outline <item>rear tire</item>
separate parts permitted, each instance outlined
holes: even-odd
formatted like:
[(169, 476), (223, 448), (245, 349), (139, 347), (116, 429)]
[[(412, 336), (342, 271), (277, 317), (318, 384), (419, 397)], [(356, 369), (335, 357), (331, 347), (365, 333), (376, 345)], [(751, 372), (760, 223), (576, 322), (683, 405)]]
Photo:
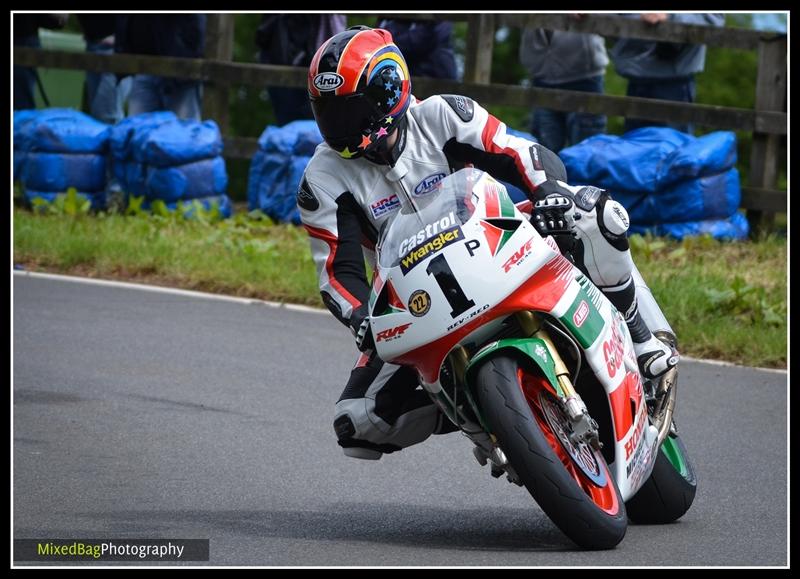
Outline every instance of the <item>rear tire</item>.
[[(484, 417), (513, 468), (528, 491), (558, 528), (580, 547), (591, 549), (609, 549), (615, 547), (625, 535), (627, 524), (625, 505), (601, 453), (586, 445), (575, 446), (565, 443), (557, 421), (566, 420), (554, 395), (548, 390), (542, 377), (528, 372), (513, 358), (497, 356), (484, 363), (478, 371), (475, 390)], [(589, 467), (594, 470), (592, 476), (586, 473)]]
[(678, 435), (668, 435), (660, 449), (651, 475), (636, 494), (626, 503), (627, 513), (632, 522), (643, 524), (660, 524), (671, 523), (683, 516), (691, 507), (696, 493), (697, 483), (695, 472), (683, 442)]

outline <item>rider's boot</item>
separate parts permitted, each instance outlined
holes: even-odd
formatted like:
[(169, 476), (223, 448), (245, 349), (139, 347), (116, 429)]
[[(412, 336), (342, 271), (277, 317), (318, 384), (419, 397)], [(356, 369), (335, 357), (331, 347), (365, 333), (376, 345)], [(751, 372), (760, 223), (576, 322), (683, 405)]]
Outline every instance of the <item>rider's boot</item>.
[(639, 311), (636, 293), (636, 289), (633, 278), (629, 277), (626, 281), (617, 286), (600, 288), (617, 309), (624, 314), (625, 320), (631, 335), (640, 371), (644, 378), (649, 380), (659, 377), (678, 364), (680, 356), (676, 349), (653, 335)]

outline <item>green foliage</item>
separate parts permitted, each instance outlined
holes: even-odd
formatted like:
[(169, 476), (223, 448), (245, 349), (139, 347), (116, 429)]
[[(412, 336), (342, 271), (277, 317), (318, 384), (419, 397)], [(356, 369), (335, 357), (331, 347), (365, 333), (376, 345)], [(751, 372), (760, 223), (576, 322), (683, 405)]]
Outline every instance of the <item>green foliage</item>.
[(144, 196), (130, 196), (126, 210), (126, 215), (133, 216), (140, 216), (146, 214), (145, 210), (141, 207), (144, 201)]
[(492, 56), (491, 83), (518, 85), (530, 75), (520, 62), (519, 55), (519, 50), (522, 32), (522, 28), (502, 28), (497, 31)]
[(677, 335), (683, 352), (694, 357), (723, 359), (749, 365), (785, 367), (787, 352), (787, 240), (777, 236), (762, 237), (758, 242), (721, 242), (710, 236), (690, 237), (679, 242), (665, 238), (630, 236), (630, 243), (634, 260)]
[(646, 259), (651, 259), (654, 253), (666, 246), (664, 241), (659, 240), (649, 235), (645, 236), (636, 234), (629, 237), (629, 242), (632, 250), (640, 253), (644, 255)]
[(773, 326), (779, 326), (784, 322), (786, 314), (785, 308), (782, 304), (770, 303), (764, 287), (747, 284), (743, 278), (737, 275), (729, 287), (721, 289), (713, 288), (707, 288), (705, 292), (713, 311), (733, 315), (751, 325), (765, 324)]
[(187, 221), (193, 221), (208, 225), (216, 224), (224, 219), (217, 201), (213, 201), (208, 209), (197, 199), (179, 202), (176, 210), (171, 210), (162, 199), (151, 202), (149, 211), (143, 208), (144, 197), (131, 196), (124, 214), (129, 217), (146, 218), (152, 218), (161, 222), (177, 224)]
[(71, 217), (86, 215), (89, 213), (91, 206), (90, 200), (78, 195), (77, 189), (70, 187), (65, 194), (58, 194), (54, 200), (50, 202), (42, 198), (34, 198), (31, 203), (35, 212), (43, 214), (63, 215)]

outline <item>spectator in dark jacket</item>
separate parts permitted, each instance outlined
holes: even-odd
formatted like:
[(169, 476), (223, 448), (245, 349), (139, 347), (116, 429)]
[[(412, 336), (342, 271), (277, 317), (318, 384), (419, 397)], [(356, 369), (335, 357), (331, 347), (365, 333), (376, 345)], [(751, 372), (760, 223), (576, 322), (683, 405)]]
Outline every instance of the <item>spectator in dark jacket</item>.
[[(347, 17), (337, 14), (266, 14), (263, 18), (256, 34), (256, 44), (259, 48), (259, 61), (265, 64), (308, 67), (317, 49), (324, 41), (345, 29)], [(314, 118), (310, 106), (306, 89), (275, 86), (267, 86), (278, 126), (283, 125), (295, 120)]]
[[(59, 29), (66, 25), (68, 14), (35, 13), (22, 13), (13, 15), (13, 46), (40, 48), (41, 44), (38, 34), (39, 28)], [(36, 68), (14, 65), (14, 85), (13, 110), (36, 109), (34, 93), (38, 76)], [(42, 97), (46, 100), (46, 95)]]
[[(598, 35), (564, 31), (554, 31), (538, 28), (527, 28), (523, 31), (520, 47), (520, 62), (529, 70), (535, 87), (561, 89), (602, 94), (604, 90), (604, 75), (608, 60), (603, 37)], [(559, 111), (537, 107), (533, 113), (531, 131), (541, 144), (555, 152), (606, 131), (607, 120), (605, 116), (591, 113)]]
[[(202, 58), (204, 53), (206, 18), (205, 14), (119, 14), (117, 18), (116, 27), (115, 52), (190, 58)], [(141, 74), (134, 76), (128, 103), (129, 115), (160, 110), (172, 110), (179, 118), (201, 120), (202, 83), (198, 81)]]
[(378, 28), (382, 28), (390, 32), (395, 43), (403, 55), (409, 68), (409, 73), (414, 77), (420, 76), (445, 79), (457, 79), (458, 76), (454, 52), (452, 46), (452, 34), (453, 26), (452, 22), (442, 21), (428, 21), (397, 19), (381, 19), (378, 24)]
[[(695, 74), (704, 71), (706, 45), (688, 44), (621, 38), (615, 44), (610, 53), (618, 74), (628, 79), (627, 96), (679, 101), (690, 103), (694, 102), (696, 94)], [(724, 14), (699, 13), (691, 14), (644, 13), (640, 14), (624, 15), (630, 18), (638, 18), (653, 26), (657, 26), (659, 22), (668, 21), (699, 25), (724, 26)], [(625, 132), (645, 126), (663, 126), (663, 123), (631, 118), (625, 118)], [(679, 123), (666, 125), (683, 132), (690, 133), (694, 130), (690, 123)]]
[[(131, 78), (126, 78), (118, 83), (116, 75), (112, 73), (103, 73), (87, 71), (86, 76), (87, 97), (90, 114), (95, 118), (106, 123), (113, 124), (120, 121), (124, 116), (124, 103), (130, 87)], [(111, 13), (101, 14), (78, 14), (77, 17), (83, 31), (87, 51), (98, 54), (114, 54), (116, 15)]]

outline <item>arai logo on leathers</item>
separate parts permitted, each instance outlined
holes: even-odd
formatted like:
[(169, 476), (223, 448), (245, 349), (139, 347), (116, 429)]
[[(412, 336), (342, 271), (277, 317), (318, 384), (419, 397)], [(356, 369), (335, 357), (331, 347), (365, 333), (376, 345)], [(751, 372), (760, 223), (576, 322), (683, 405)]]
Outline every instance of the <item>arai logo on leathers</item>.
[(331, 91), (341, 86), (344, 82), (344, 78), (337, 73), (331, 72), (324, 72), (316, 75), (314, 78), (313, 83), (316, 88), (321, 91)]
[(415, 187), (414, 191), (414, 195), (418, 196), (429, 193), (434, 190), (436, 184), (443, 179), (446, 175), (443, 173), (436, 173), (426, 177)]

